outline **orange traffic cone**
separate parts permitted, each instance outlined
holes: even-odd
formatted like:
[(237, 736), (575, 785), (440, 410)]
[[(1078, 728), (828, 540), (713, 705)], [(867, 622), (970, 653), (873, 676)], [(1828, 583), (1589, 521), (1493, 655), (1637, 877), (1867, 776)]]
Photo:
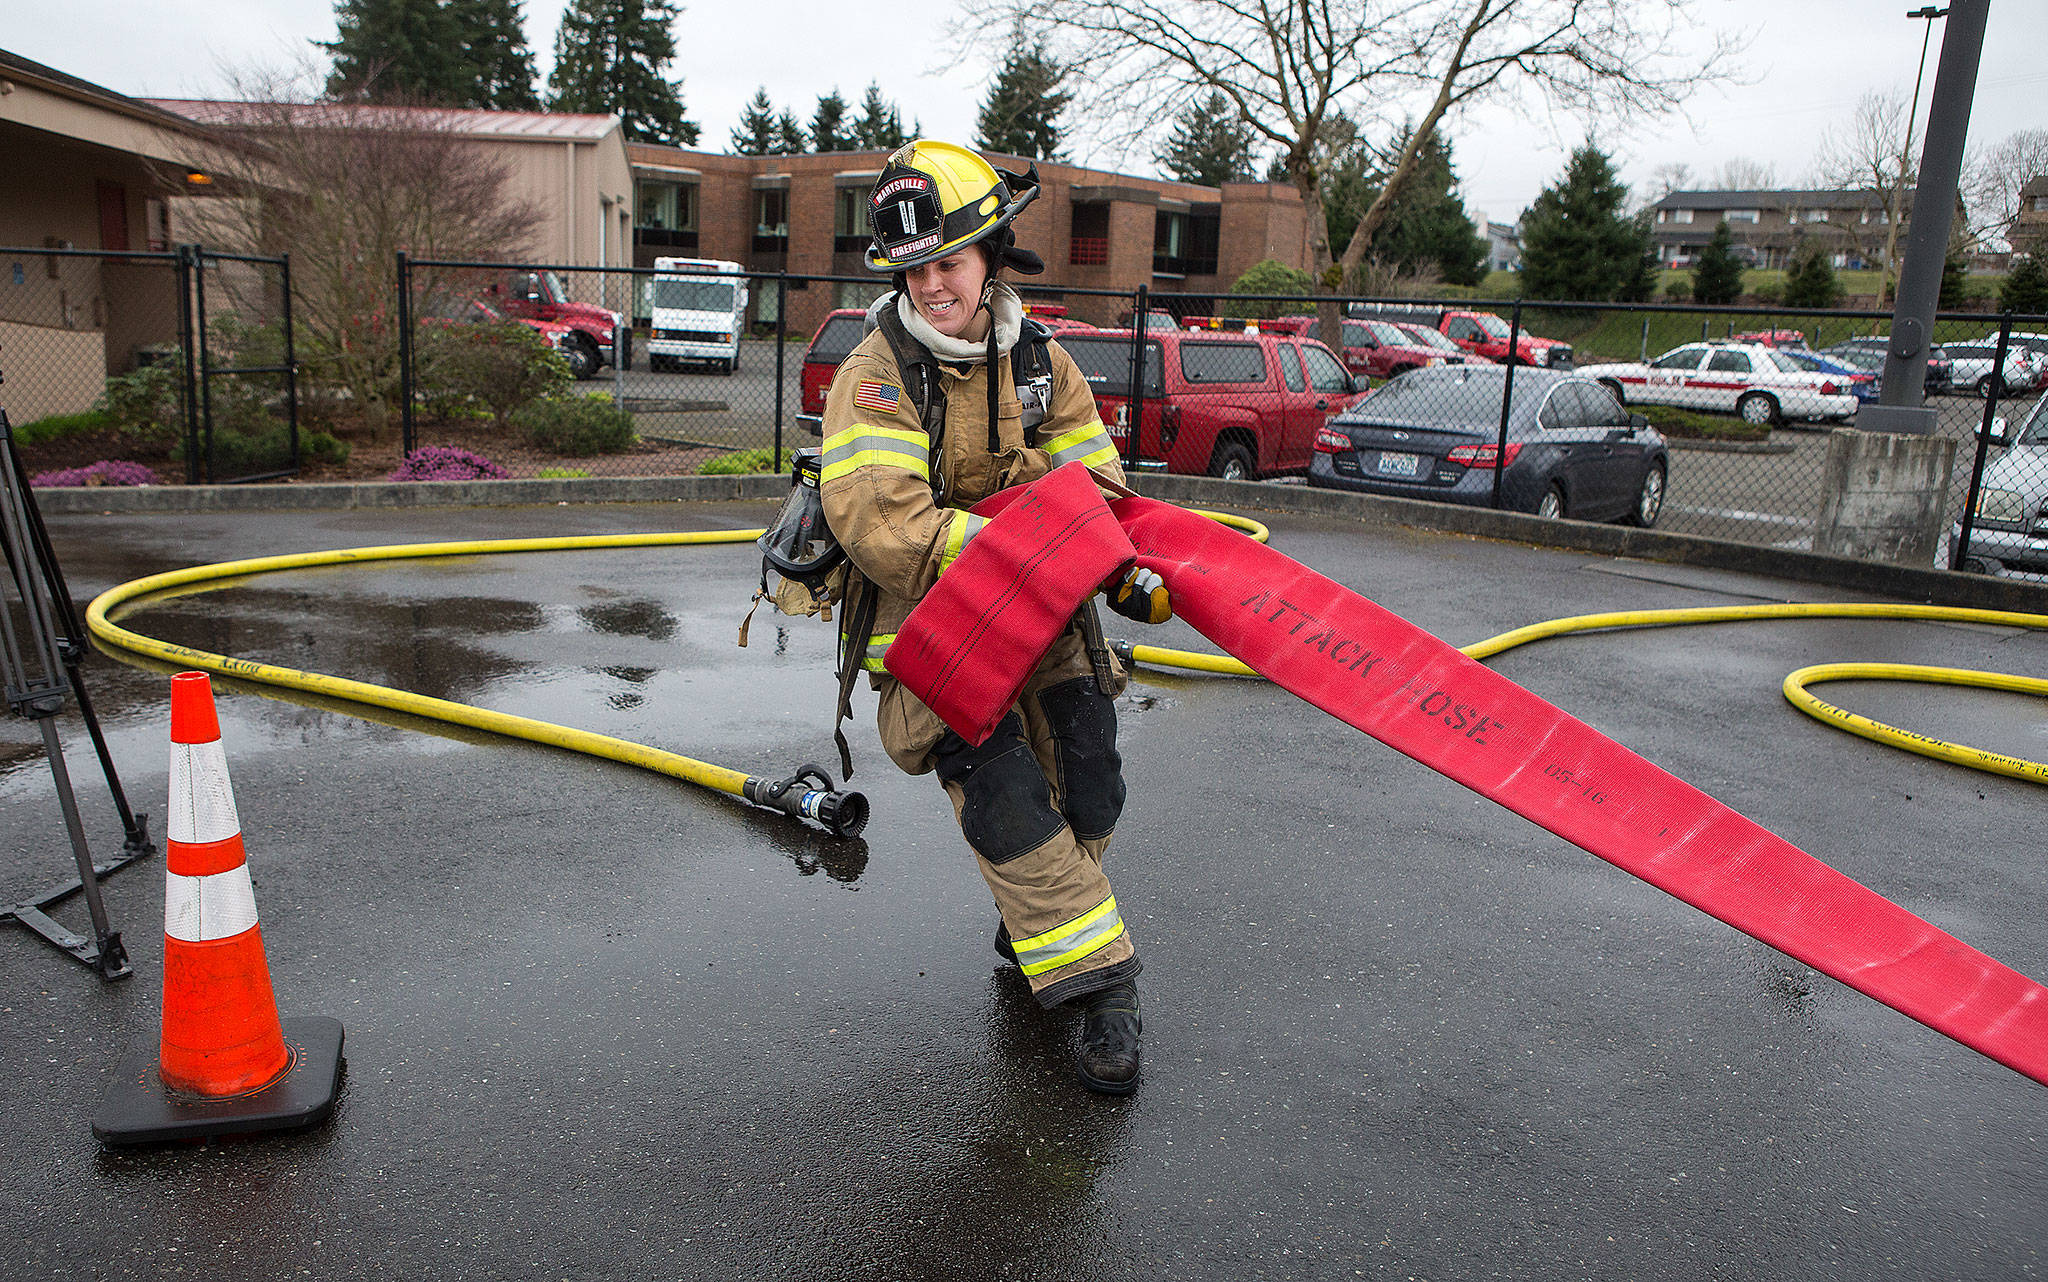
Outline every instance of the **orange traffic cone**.
[(337, 1020), (314, 1018), (283, 1023), (278, 1016), (209, 680), (204, 673), (188, 672), (173, 677), (163, 997), (160, 1038), (133, 1051), (92, 1128), (108, 1143), (133, 1143), (313, 1125), (330, 1114), (338, 1081), (342, 1030)]

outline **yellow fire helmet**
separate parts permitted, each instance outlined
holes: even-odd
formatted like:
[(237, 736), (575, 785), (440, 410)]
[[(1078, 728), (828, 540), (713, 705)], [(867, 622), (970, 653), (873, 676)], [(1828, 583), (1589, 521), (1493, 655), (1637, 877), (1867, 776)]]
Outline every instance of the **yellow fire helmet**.
[(894, 273), (942, 258), (995, 236), (998, 263), (1032, 275), (1044, 270), (1038, 255), (1015, 246), (1011, 221), (1040, 193), (1035, 164), (1023, 175), (996, 169), (971, 150), (950, 143), (919, 139), (891, 153), (869, 198), (869, 219), (872, 239), (865, 264), (875, 272)]

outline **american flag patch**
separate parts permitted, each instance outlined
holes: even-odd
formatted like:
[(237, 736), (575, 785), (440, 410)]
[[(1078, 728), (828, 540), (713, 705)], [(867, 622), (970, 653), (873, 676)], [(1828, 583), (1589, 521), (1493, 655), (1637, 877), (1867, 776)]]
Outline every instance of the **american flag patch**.
[(897, 413), (900, 403), (900, 388), (874, 381), (862, 380), (857, 385), (854, 401), (856, 407), (887, 414)]

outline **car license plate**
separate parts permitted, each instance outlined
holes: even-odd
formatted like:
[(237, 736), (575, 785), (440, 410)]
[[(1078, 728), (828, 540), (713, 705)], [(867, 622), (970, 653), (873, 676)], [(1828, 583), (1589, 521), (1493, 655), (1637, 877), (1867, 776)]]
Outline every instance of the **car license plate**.
[(1413, 477), (1419, 474), (1421, 461), (1420, 456), (1411, 453), (1389, 452), (1381, 452), (1378, 457), (1377, 472), (1382, 475), (1391, 476)]

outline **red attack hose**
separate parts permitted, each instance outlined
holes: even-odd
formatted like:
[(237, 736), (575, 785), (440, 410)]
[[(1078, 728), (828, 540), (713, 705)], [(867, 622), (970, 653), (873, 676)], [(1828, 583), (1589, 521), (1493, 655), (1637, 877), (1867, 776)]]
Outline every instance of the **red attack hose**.
[(1127, 496), (1110, 504), (1144, 563), (1166, 579), (1176, 613), (1218, 646), (1301, 698), (1610, 863), (1993, 1059), (2048, 1085), (2048, 989), (1967, 945), (1814, 858), (1411, 623), (1250, 538), (1167, 503)]

